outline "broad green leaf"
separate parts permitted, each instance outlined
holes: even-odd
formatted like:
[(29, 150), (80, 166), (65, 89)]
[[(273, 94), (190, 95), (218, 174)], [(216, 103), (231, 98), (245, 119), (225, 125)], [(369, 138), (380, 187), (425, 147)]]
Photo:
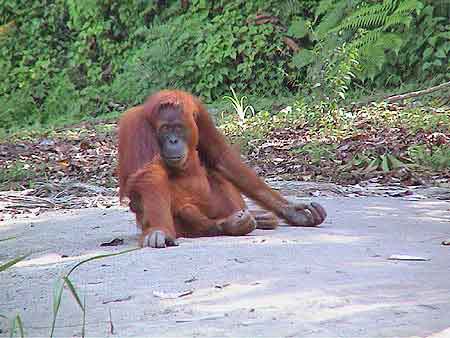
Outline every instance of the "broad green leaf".
[(443, 48), (438, 48), (437, 52), (435, 54), (436, 57), (441, 58), (445, 58), (443, 59), (447, 58), (447, 54)]
[(333, 0), (321, 0), (320, 2), (319, 0), (319, 4), (315, 12), (315, 15), (316, 19), (321, 15), (326, 13), (330, 11), (331, 8), (332, 10), (333, 4)]
[(307, 21), (302, 18), (297, 18), (299, 19), (294, 20), (291, 24), (288, 31), (288, 35), (298, 38), (302, 38), (306, 36), (308, 34), (308, 30)]
[(335, 28), (345, 14), (345, 11), (347, 7), (348, 3), (347, 1), (338, 1), (334, 7), (329, 11), (327, 13), (320, 21), (319, 25), (315, 28), (315, 32), (318, 36), (320, 40), (321, 39), (331, 32), (333, 28)]
[(437, 39), (438, 41), (438, 36), (434, 36), (432, 37), (428, 40), (429, 44), (433, 46), (434, 47), (436, 47)]
[(423, 54), (423, 58), (425, 59), (429, 59), (430, 57), (433, 53), (433, 49), (432, 47), (428, 47), (427, 50), (426, 48)]
[(446, 32), (439, 33), (438, 36), (446, 39), (450, 40), (450, 31), (446, 31)]
[(295, 54), (292, 59), (293, 64), (298, 68), (302, 68), (312, 63), (314, 60), (315, 55), (313, 51), (306, 49), (302, 49)]

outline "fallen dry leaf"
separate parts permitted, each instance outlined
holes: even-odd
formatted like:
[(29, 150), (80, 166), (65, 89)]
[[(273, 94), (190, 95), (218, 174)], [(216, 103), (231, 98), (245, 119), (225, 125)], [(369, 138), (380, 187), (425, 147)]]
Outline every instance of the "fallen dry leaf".
[(100, 245), (101, 247), (112, 246), (116, 246), (123, 245), (124, 241), (123, 239), (119, 238), (114, 238), (114, 239), (108, 242), (101, 243)]

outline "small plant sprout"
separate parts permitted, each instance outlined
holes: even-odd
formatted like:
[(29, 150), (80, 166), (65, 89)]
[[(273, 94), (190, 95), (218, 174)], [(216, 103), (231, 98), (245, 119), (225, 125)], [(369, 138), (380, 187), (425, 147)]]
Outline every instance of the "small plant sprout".
[(240, 121), (242, 125), (243, 124), (245, 120), (246, 112), (250, 111), (252, 116), (256, 113), (252, 105), (245, 105), (245, 101), (247, 100), (247, 96), (242, 96), (239, 100), (239, 98), (233, 88), (234, 87), (230, 87), (231, 93), (232, 91), (232, 96), (224, 96), (224, 100), (225, 99), (229, 100), (232, 104), (233, 107), (238, 115)]

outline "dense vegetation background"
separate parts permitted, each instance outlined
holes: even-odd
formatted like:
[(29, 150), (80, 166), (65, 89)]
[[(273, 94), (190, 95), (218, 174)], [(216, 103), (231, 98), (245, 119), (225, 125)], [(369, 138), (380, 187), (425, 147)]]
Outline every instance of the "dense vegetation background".
[(411, 84), (439, 83), (450, 78), (450, 3), (446, 0), (331, 0), (277, 1), (255, 0), (249, 1), (203, 0), (183, 1), (39, 0), (0, 0), (0, 127), (3, 131), (42, 124), (52, 124), (62, 120), (77, 120), (87, 116), (96, 116), (114, 111), (119, 105), (126, 106), (141, 102), (152, 90), (168, 87), (188, 89), (211, 103), (229, 93), (232, 86), (237, 93), (261, 97), (305, 98), (336, 103), (350, 96), (371, 94), (375, 90), (388, 90)]
[[(226, 102), (228, 108), (215, 110), (219, 126), (233, 142), (239, 145), (247, 160), (261, 176), (301, 181), (333, 182), (346, 185), (358, 183), (350, 190), (328, 185), (297, 189), (298, 185), (290, 185), (295, 194), (360, 196), (385, 195), (399, 197), (416, 194), (418, 185), (432, 185), (437, 189), (421, 190), (417, 199), (426, 195), (450, 201), (450, 0), (134, 0), (0, 0), (0, 186), (5, 214), (33, 213), (37, 216), (42, 210), (55, 208), (106, 207), (116, 204), (117, 116), (127, 107), (140, 103), (154, 90), (170, 87), (185, 89), (216, 105)], [(442, 83), (438, 97), (365, 103), (364, 99), (375, 94), (393, 94), (410, 89), (422, 89)], [(69, 276), (72, 269), (55, 288), (53, 334), (64, 284), (86, 314)], [(24, 336), (21, 316), (17, 314), (11, 321), (11, 338), (17, 330)], [(0, 273), (25, 258), (26, 254), (0, 265)], [(87, 259), (80, 264), (106, 256), (101, 255)], [(110, 118), (98, 123), (97, 116)], [(52, 128), (66, 122), (68, 127)]]

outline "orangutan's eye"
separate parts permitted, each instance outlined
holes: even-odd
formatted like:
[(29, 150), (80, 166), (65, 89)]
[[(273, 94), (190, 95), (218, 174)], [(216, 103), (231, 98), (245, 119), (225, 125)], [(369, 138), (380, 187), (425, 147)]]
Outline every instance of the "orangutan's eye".
[(162, 125), (161, 127), (160, 125), (159, 132), (162, 133), (167, 133), (169, 130), (169, 126), (167, 125)]

